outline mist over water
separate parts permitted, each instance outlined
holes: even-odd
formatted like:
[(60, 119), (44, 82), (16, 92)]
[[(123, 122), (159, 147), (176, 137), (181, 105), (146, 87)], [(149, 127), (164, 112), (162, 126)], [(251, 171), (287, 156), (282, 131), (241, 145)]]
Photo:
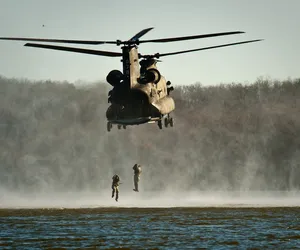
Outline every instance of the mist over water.
[[(109, 134), (106, 130), (105, 112), (108, 106), (107, 99), (108, 85), (103, 83), (88, 84), (84, 86), (75, 85), (65, 82), (32, 82), (21, 79), (7, 79), (3, 77), (0, 80), (0, 172), (0, 207), (59, 207), (96, 207), (109, 206), (142, 207), (211, 206), (299, 206), (300, 170), (300, 80), (287, 80), (282, 82), (259, 79), (255, 83), (247, 85), (233, 84), (208, 87), (197, 85), (178, 87), (172, 93), (176, 101), (176, 109), (174, 113), (174, 127), (159, 130), (156, 124), (129, 127), (125, 130), (118, 130), (115, 126)], [(120, 196), (118, 204), (111, 197), (111, 182), (113, 174), (119, 174), (121, 179)], [(143, 165), (139, 193), (133, 192), (133, 168), (134, 162)]]
[(0, 209), (5, 208), (13, 208), (17, 209), (24, 208), (40, 208), (44, 209), (53, 208), (61, 209), (68, 208), (87, 208), (110, 207), (155, 208), (188, 207), (249, 207), (253, 208), (258, 207), (300, 207), (300, 195), (296, 192), (234, 192), (189, 192), (169, 193), (164, 191), (160, 192), (141, 192), (138, 194), (128, 191), (121, 190), (118, 203), (111, 197), (111, 193), (108, 189), (107, 192), (98, 193), (94, 192), (74, 192), (40, 193), (36, 195), (29, 194), (22, 195), (5, 191), (1, 195)]

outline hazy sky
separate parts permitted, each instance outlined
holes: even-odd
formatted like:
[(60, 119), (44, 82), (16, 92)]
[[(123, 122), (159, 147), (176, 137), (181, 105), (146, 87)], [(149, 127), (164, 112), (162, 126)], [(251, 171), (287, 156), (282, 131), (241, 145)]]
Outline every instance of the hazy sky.
[[(259, 77), (269, 77), (279, 79), (294, 78), (300, 76), (299, 60), (300, 56), (300, 0), (162, 0), (141, 1), (93, 0), (53, 0), (49, 1), (41, 0), (0, 0), (0, 36), (15, 36), (72, 39), (89, 39), (105, 40), (128, 39), (144, 28), (154, 27), (154, 29), (145, 35), (143, 39), (151, 39), (240, 30), (247, 33), (236, 35), (162, 44), (140, 44), (139, 51), (143, 54), (163, 53), (255, 39), (266, 39), (261, 42), (216, 49), (160, 58), (163, 62), (158, 64), (161, 73), (175, 85), (200, 82), (204, 85), (235, 82), (253, 82)], [(24, 42), (14, 41), (0, 41), (0, 75), (8, 77), (22, 77), (32, 79), (46, 79), (74, 81), (78, 80), (91, 81), (105, 80), (107, 73), (113, 69), (121, 69), (122, 65), (118, 58), (112, 58), (35, 48), (23, 47)], [(120, 47), (113, 45), (99, 45), (95, 46), (82, 46), (88, 48), (121, 52)]]

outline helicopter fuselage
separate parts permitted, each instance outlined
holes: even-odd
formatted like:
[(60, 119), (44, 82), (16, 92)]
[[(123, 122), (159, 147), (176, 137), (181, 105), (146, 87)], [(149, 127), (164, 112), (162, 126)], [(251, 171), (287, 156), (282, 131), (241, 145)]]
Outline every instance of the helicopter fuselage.
[(112, 124), (127, 125), (135, 125), (152, 122), (160, 121), (165, 116), (170, 114), (175, 108), (175, 103), (172, 97), (169, 96), (167, 82), (157, 69), (156, 64), (156, 60), (150, 59), (143, 60), (140, 68), (139, 61), (139, 57), (136, 46), (122, 46), (123, 54), (122, 60), (123, 64), (123, 73), (122, 77), (116, 77), (115, 81), (108, 81), (113, 87), (109, 95), (109, 101), (111, 104), (107, 110), (106, 115), (108, 122)]

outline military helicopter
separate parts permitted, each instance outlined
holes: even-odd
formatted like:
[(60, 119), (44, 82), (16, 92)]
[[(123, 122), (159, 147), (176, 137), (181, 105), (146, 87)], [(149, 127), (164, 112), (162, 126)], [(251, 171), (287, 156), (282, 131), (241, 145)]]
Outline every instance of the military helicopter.
[(111, 104), (106, 111), (107, 123), (107, 131), (111, 131), (113, 124), (117, 125), (118, 129), (125, 128), (129, 125), (136, 125), (148, 123), (156, 123), (161, 130), (164, 122), (165, 127), (173, 127), (173, 119), (170, 114), (175, 108), (175, 103), (170, 94), (174, 89), (170, 81), (167, 81), (157, 68), (158, 59), (165, 56), (175, 55), (223, 47), (255, 42), (261, 41), (261, 39), (245, 41), (214, 46), (167, 53), (158, 53), (150, 55), (143, 55), (138, 52), (138, 45), (144, 43), (163, 43), (222, 36), (246, 33), (241, 31), (224, 32), (189, 36), (144, 40), (139, 39), (154, 28), (153, 27), (142, 30), (128, 40), (104, 41), (80, 40), (52, 39), (34, 38), (0, 37), (0, 40), (13, 40), (18, 41), (41, 42), (63, 43), (91, 45), (112, 44), (119, 46), (121, 45), (122, 53), (107, 51), (96, 50), (34, 43), (27, 43), (23, 46), (64, 51), (110, 57), (122, 57), (121, 61), (123, 65), (123, 72), (116, 70), (112, 70), (106, 77), (107, 82), (113, 87), (108, 94), (108, 103)]

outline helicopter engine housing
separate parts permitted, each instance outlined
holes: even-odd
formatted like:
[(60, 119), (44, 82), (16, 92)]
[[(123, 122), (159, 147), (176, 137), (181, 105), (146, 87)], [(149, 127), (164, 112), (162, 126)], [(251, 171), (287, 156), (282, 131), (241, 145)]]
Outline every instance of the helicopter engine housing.
[(111, 71), (110, 71), (106, 78), (106, 80), (110, 85), (115, 86), (119, 85), (124, 78), (124, 76), (122, 72), (118, 70), (113, 70)]
[(161, 77), (161, 76), (160, 72), (156, 69), (155, 68), (150, 68), (152, 69), (148, 69), (146, 72), (146, 77), (147, 75), (148, 82), (152, 82), (156, 84), (160, 81)]
[(139, 83), (142, 84), (146, 84), (152, 82), (156, 84), (160, 81), (161, 77), (161, 76), (160, 72), (157, 69), (153, 68), (149, 68), (151, 69), (147, 69), (144, 73), (138, 80)]

